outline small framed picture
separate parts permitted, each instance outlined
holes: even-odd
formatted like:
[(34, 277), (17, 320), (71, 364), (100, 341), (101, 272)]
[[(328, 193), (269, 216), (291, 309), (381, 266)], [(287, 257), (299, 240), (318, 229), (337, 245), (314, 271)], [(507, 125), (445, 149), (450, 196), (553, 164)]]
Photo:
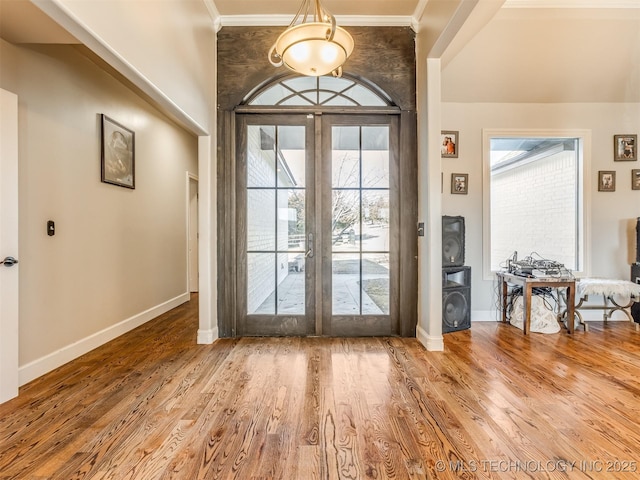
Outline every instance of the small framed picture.
[(637, 161), (638, 158), (637, 153), (637, 135), (614, 135), (614, 161)]
[(632, 190), (640, 190), (640, 169), (633, 169), (631, 172), (631, 176)]
[(458, 143), (459, 131), (441, 131), (441, 158), (458, 158), (458, 150), (459, 148)]
[(598, 184), (598, 191), (611, 192), (615, 191), (616, 175), (616, 171), (599, 171)]
[(451, 176), (451, 194), (468, 194), (468, 174), (452, 173)]
[(102, 182), (111, 184), (131, 189), (135, 189), (135, 133), (122, 125), (103, 114), (101, 116), (102, 123), (101, 128), (102, 147), (101, 152), (101, 178)]

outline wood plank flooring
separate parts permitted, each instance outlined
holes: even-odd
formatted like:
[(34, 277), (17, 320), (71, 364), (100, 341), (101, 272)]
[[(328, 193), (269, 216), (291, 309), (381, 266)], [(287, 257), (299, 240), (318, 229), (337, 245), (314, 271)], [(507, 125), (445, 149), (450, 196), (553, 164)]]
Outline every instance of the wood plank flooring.
[(21, 388), (19, 397), (0, 406), (0, 479), (233, 479), (246, 480), (506, 478), (630, 479), (640, 477), (640, 335), (627, 322), (591, 323), (589, 333), (523, 336), (514, 326), (496, 323), (474, 323), (472, 329), (445, 335), (446, 352), (428, 352), (414, 339), (388, 338), (262, 338), (222, 339), (211, 345), (196, 345), (197, 301), (192, 301)]

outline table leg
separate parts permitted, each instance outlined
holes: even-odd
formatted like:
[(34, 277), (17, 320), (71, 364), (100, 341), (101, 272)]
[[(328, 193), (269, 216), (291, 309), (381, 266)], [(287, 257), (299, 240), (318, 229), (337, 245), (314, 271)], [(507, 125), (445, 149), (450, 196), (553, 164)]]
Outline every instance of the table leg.
[(572, 334), (574, 330), (575, 318), (574, 320), (575, 310), (575, 286), (567, 286), (567, 329), (569, 334)]
[(527, 282), (524, 289), (523, 302), (523, 316), (524, 314), (523, 323), (523, 332), (526, 336), (529, 332), (530, 328), (531, 308), (532, 286)]
[(502, 277), (501, 284), (502, 282), (501, 288), (502, 286), (501, 291), (502, 313), (502, 322), (506, 322), (507, 320), (506, 312), (507, 310), (507, 302), (508, 286), (506, 281), (502, 276), (501, 279)]

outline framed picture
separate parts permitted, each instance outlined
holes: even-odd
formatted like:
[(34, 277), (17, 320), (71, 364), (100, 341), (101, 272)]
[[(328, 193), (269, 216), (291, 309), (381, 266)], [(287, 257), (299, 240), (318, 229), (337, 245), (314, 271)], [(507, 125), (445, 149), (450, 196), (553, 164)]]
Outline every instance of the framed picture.
[(614, 135), (614, 161), (635, 161), (638, 159), (637, 152), (637, 135)]
[(441, 158), (458, 158), (458, 143), (459, 131), (441, 131)]
[(135, 133), (102, 113), (101, 118), (101, 136), (102, 140), (101, 159), (101, 178), (102, 182), (111, 184), (131, 189), (135, 189)]
[(598, 186), (598, 191), (612, 192), (615, 191), (616, 175), (616, 171), (599, 171)]
[(631, 176), (632, 190), (640, 190), (640, 169), (633, 169), (631, 172)]
[(468, 194), (468, 174), (452, 173), (451, 176), (451, 194)]

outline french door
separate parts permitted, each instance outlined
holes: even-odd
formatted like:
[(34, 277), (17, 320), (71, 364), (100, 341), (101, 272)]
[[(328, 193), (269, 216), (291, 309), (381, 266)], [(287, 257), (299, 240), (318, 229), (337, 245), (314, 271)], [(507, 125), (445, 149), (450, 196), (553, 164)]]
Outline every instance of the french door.
[(237, 116), (236, 227), (237, 284), (236, 289), (236, 335), (323, 335), (344, 336), (393, 335), (399, 333), (398, 307), (399, 257), (398, 115), (379, 115), (243, 114)]

